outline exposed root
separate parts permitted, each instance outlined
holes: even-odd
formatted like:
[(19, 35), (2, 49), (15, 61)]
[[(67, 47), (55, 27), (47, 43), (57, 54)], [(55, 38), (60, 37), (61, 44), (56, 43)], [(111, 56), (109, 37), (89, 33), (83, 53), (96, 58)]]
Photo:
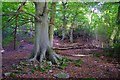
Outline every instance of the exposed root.
[(44, 59), (45, 59), (46, 49), (45, 49), (41, 51), (40, 57), (39, 60), (41, 64)]
[(60, 64), (59, 63), (58, 61), (61, 57), (58, 55), (53, 51), (49, 53), (49, 55), (48, 59), (52, 61), (52, 63), (56, 64)]
[(62, 57), (59, 55), (55, 53), (54, 54), (57, 59), (61, 59)]
[(36, 62), (37, 61), (35, 57), (34, 58), (27, 60), (30, 62)]
[[(38, 62), (40, 65), (41, 67), (44, 59), (49, 60), (54, 64), (59, 64), (58, 60), (61, 59), (61, 56), (60, 56), (54, 52), (52, 48), (48, 47), (46, 48), (48, 49), (44, 49), (40, 51), (37, 51), (37, 53), (33, 55), (31, 55), (32, 57), (27, 61), (32, 62)], [(39, 48), (39, 50), (40, 50), (40, 49)]]

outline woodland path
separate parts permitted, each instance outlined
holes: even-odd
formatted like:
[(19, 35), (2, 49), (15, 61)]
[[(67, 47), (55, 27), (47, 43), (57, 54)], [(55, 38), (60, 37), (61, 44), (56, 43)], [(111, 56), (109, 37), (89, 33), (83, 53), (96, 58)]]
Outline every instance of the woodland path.
[[(54, 78), (54, 76), (52, 75), (59, 73), (59, 72), (63, 72), (67, 73), (73, 78), (91, 78), (89, 77), (98, 78), (120, 78), (119, 74), (120, 72), (120, 67), (118, 63), (117, 62), (113, 62), (109, 61), (108, 63), (107, 59), (104, 56), (100, 57), (94, 57), (93, 55), (95, 52), (102, 53), (102, 50), (100, 49), (98, 49), (90, 45), (90, 42), (88, 43), (80, 41), (79, 42), (81, 43), (68, 43), (66, 40), (63, 44), (60, 39), (56, 38), (54, 40), (54, 46), (55, 48), (59, 48), (60, 50), (57, 50), (55, 51), (62, 56), (64, 56), (73, 60), (76, 60), (81, 59), (84, 63), (79, 67), (74, 66), (76, 65), (70, 64), (66, 67), (66, 68), (62, 70), (57, 68), (53, 68), (51, 73), (49, 72), (43, 73), (37, 72), (30, 74), (22, 74), (19, 76), (17, 77), (24, 78)], [(2, 62), (3, 62), (2, 66), (3, 74), (7, 72), (11, 72), (12, 70), (12, 68), (11, 68), (13, 64), (17, 64), (21, 61), (25, 60), (29, 57), (33, 47), (33, 44), (30, 44), (26, 42), (24, 42), (23, 46), (17, 50), (15, 51), (10, 50), (6, 50), (2, 55)], [(62, 50), (60, 49), (64, 49), (62, 48), (71, 48), (69, 49)], [(76, 48), (77, 46), (80, 48)], [(72, 46), (73, 49), (71, 49)], [(6, 77), (8, 76), (3, 76)], [(73, 48), (74, 46), (75, 48)]]

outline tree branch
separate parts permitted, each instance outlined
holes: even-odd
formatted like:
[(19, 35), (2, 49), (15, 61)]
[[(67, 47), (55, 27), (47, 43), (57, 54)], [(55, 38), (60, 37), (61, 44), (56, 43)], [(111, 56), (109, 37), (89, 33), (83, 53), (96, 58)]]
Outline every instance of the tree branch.
[(47, 3), (48, 2), (45, 2), (45, 7), (44, 5), (43, 11), (41, 15), (42, 17), (45, 12)]
[(25, 12), (23, 13), (27, 14), (37, 19), (38, 20), (40, 20), (40, 18), (30, 13), (23, 11), (21, 12)]
[(16, 12), (10, 12), (12, 13), (4, 14), (0, 14), (0, 16), (8, 16), (21, 14), (26, 14), (21, 12), (20, 13)]
[[(27, 0), (25, 0), (25, 2), (23, 2), (17, 10), (17, 11), (19, 14), (22, 10), (23, 5), (24, 6)], [(18, 14), (16, 14), (16, 17), (18, 17)]]

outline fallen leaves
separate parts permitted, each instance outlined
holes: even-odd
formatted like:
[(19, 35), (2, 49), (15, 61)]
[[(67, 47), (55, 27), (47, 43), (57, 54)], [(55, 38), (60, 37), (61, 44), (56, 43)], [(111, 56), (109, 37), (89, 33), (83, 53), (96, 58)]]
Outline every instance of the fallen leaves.
[[(22, 50), (22, 52), (13, 51), (9, 52), (11, 51), (6, 52), (6, 54), (3, 54), (3, 72), (4, 76), (10, 78), (8, 77), (31, 78), (43, 78), (41, 79), (48, 78), (60, 78), (64, 77), (64, 78), (68, 77), (79, 78), (86, 78), (90, 77), (101, 78), (118, 77), (118, 72), (120, 72), (119, 65), (119, 64), (114, 62), (114, 63), (109, 63), (105, 61), (105, 57), (101, 56), (102, 57), (93, 57), (92, 53), (93, 52), (89, 50), (88, 52), (82, 49), (78, 49), (74, 50), (75, 49), (69, 50), (59, 51), (60, 54), (65, 56), (66, 57), (61, 60), (59, 65), (53, 65), (50, 61), (46, 62), (46, 60), (43, 67), (40, 67), (38, 63), (30, 63), (24, 60), (30, 55), (31, 51), (30, 45), (28, 46), (27, 44), (27, 50)], [(64, 43), (66, 44), (65, 47), (71, 45), (68, 43)], [(77, 56), (79, 55), (90, 55), (86, 57), (84, 56)], [(101, 54), (96, 54), (93, 56), (98, 56)], [(78, 55), (76, 56), (71, 56), (73, 55)], [(111, 65), (115, 63), (116, 65)], [(60, 45), (62, 46), (61, 43)], [(74, 44), (77, 45), (79, 44)], [(10, 56), (7, 55), (9, 54)], [(90, 53), (92, 54), (89, 54)], [(54, 76), (55, 75), (57, 76)]]

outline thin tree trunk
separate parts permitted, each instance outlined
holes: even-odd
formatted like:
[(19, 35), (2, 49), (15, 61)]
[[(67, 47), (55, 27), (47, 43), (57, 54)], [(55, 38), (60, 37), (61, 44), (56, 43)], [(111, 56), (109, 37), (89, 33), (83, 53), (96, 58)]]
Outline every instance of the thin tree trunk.
[(16, 17), (16, 25), (14, 31), (14, 51), (16, 48), (16, 36), (18, 24), (18, 17)]
[(75, 16), (74, 14), (71, 24), (72, 22), (70, 29), (70, 42), (73, 43), (73, 34), (74, 24), (76, 17), (78, 13), (76, 11)]
[(73, 43), (73, 28), (71, 26), (70, 31), (70, 42)]
[(54, 63), (58, 63), (59, 56), (55, 53), (51, 47), (49, 42), (48, 31), (48, 21), (47, 6), (47, 2), (33, 2), (35, 3), (36, 15), (36, 16), (40, 18), (40, 20), (36, 19), (35, 20), (35, 41), (34, 45), (33, 52), (30, 58), (31, 58), (30, 61), (34, 61), (38, 60), (41, 64), (44, 59), (51, 60), (53, 64)]
[(50, 43), (51, 47), (53, 47), (53, 43), (54, 31), (54, 22), (56, 11), (56, 2), (52, 2), (51, 7), (52, 10), (50, 16), (50, 21), (49, 34)]
[[(66, 20), (66, 11), (64, 11), (63, 14), (63, 20), (62, 33), (62, 42), (65, 38), (66, 34), (66, 23), (67, 25)], [(66, 9), (66, 4), (68, 4), (63, 2), (62, 4), (64, 9)]]
[[(62, 42), (65, 38), (66, 32), (66, 28), (64, 27), (62, 27)], [(65, 26), (64, 24), (63, 26)]]
[(2, 45), (2, 30), (0, 30), (0, 52), (3, 50)]

